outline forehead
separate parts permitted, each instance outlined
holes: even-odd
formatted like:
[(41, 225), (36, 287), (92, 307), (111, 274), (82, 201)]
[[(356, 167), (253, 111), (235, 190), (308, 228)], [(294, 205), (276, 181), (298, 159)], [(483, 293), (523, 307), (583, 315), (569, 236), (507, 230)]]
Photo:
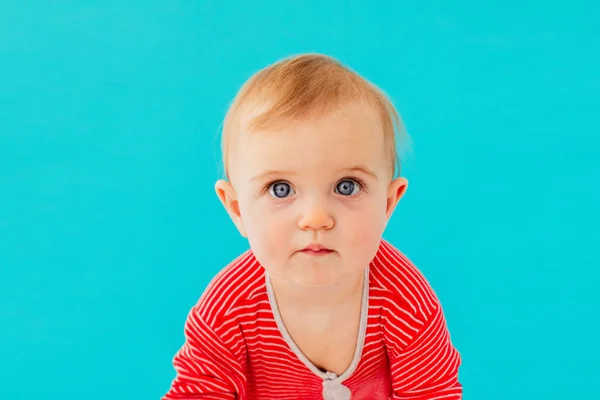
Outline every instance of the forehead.
[(389, 163), (386, 156), (385, 141), (381, 122), (376, 111), (369, 107), (359, 103), (342, 108), (331, 115), (315, 119), (293, 120), (278, 125), (277, 129), (248, 131), (241, 132), (238, 138), (234, 155), (230, 159), (230, 171), (244, 180), (269, 170), (273, 170), (297, 173), (304, 172), (324, 175), (329, 171), (351, 167), (355, 165), (363, 165), (376, 172), (387, 168)]

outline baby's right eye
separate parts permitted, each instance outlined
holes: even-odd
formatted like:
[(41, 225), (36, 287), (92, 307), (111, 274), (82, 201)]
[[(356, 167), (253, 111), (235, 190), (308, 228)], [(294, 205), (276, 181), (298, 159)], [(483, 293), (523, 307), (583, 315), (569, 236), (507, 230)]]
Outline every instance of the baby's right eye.
[(289, 196), (293, 194), (293, 190), (289, 184), (284, 182), (277, 182), (270, 185), (268, 191), (271, 196), (278, 198), (284, 198)]

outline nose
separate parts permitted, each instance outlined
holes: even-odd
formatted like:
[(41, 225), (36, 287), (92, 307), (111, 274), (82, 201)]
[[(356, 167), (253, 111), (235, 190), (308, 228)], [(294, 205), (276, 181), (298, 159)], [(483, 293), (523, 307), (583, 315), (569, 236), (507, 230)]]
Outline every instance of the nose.
[(333, 228), (334, 224), (334, 219), (332, 215), (320, 204), (316, 203), (312, 203), (305, 208), (303, 212), (299, 221), (299, 228), (304, 230), (309, 229), (318, 230), (323, 229), (327, 230)]

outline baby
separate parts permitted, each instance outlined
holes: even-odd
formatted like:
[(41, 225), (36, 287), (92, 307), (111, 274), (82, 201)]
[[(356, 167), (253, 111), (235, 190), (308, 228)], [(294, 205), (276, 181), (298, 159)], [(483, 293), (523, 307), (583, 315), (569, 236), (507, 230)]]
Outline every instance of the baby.
[(172, 360), (177, 374), (163, 399), (311, 400), (462, 399), (462, 386), (457, 379), (461, 356), (452, 344), (440, 302), (421, 272), (398, 250), (382, 238), (387, 223), (407, 187), (407, 180), (399, 175), (396, 134), (401, 131), (399, 116), (386, 96), (368, 81), (330, 57), (309, 53), (280, 61), (256, 73), (240, 90), (224, 120), (222, 147), (226, 179), (216, 182), (216, 193), (239, 231), (249, 242), (250, 250), (235, 259), (215, 277), (189, 315), (185, 325), (185, 342)]

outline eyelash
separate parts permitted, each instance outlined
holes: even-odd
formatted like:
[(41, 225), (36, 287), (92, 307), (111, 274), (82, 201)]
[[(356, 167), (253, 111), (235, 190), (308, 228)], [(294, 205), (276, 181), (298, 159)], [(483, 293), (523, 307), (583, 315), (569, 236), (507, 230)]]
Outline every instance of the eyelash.
[[(356, 183), (362, 191), (366, 191), (366, 187), (365, 185), (360, 179), (352, 177), (346, 177), (341, 179), (337, 182), (336, 187), (340, 182), (347, 181), (352, 181)], [(277, 180), (269, 182), (265, 185), (262, 191), (262, 193), (268, 193), (269, 188), (274, 185), (278, 183), (286, 183), (291, 185), (290, 183), (284, 180)]]

